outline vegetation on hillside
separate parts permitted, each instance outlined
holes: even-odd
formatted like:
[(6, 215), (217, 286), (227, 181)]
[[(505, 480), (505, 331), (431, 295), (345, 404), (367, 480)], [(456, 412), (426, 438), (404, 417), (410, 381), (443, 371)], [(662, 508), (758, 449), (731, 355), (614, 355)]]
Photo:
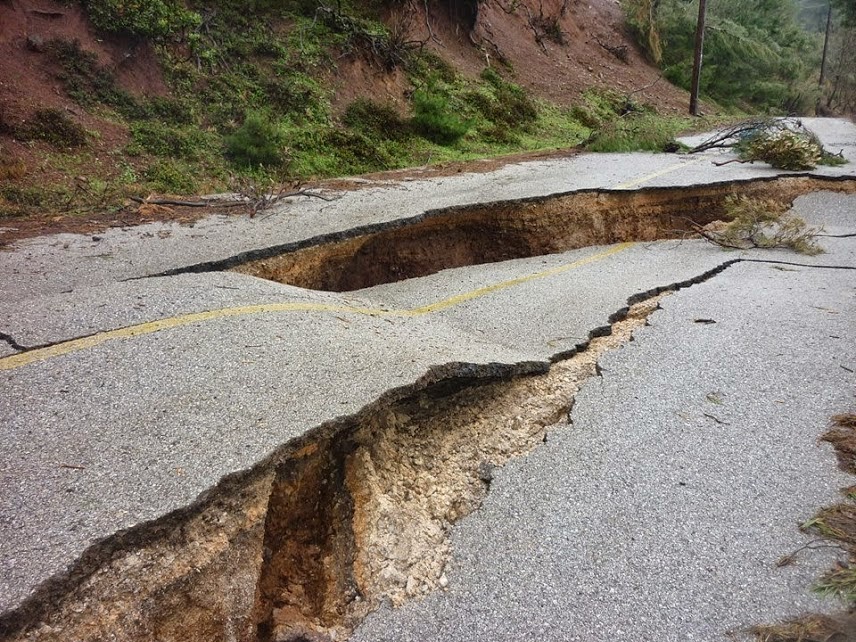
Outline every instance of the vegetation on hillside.
[[(676, 151), (675, 134), (699, 124), (688, 118), (663, 117), (628, 93), (591, 89), (569, 109), (534, 98), (520, 86), (510, 63), (486, 67), (478, 77), (465, 76), (410, 35), (408, 11), (395, 11), (400, 0), (212, 0), (79, 0), (100, 34), (153, 43), (170, 91), (163, 97), (140, 97), (121, 89), (114, 72), (77, 41), (54, 39), (39, 48), (66, 94), (84, 110), (128, 132), (128, 142), (108, 159), (96, 159), (94, 142), (100, 133), (86, 130), (71, 112), (43, 108), (22, 123), (6, 121), (0, 108), (0, 133), (51, 148), (43, 163), (69, 177), (68, 184), (20, 184), (28, 169), (18, 161), (0, 159), (0, 217), (41, 211), (84, 211), (120, 205), (126, 196), (152, 193), (185, 194), (225, 190), (248, 180), (263, 184), (349, 175), (430, 163), (471, 159), (513, 152), (583, 146), (593, 151)], [(723, 103), (747, 109), (804, 110), (815, 104), (819, 34), (799, 25), (790, 0), (712, 0), (704, 80), (705, 93)], [(692, 2), (680, 0), (625, 0), (629, 21), (669, 80), (687, 85), (695, 15)], [(330, 79), (344, 57), (361, 59), (380, 73), (395, 74), (410, 86), (397, 103), (363, 97), (334, 109)], [(844, 100), (846, 82), (829, 76), (835, 100)], [(97, 178), (88, 178), (87, 170), (100, 163), (111, 167)], [(470, 0), (454, 0), (470, 18), (475, 10)], [(851, 17), (844, 6), (837, 14), (843, 26)], [(565, 37), (556, 22), (555, 42)], [(803, 25), (817, 18), (803, 15)]]
[[(419, 42), (409, 39), (406, 21), (381, 21), (384, 0), (327, 3), (310, 0), (217, 0), (205, 4), (178, 0), (81, 0), (95, 27), (104, 33), (154, 43), (170, 89), (168, 97), (141, 98), (121, 89), (112, 71), (75, 41), (53, 40), (43, 48), (64, 90), (80, 107), (127, 129), (131, 139), (117, 156), (112, 179), (79, 184), (20, 188), (12, 167), (0, 167), (0, 216), (20, 215), (46, 209), (78, 211), (120, 204), (125, 196), (151, 193), (184, 194), (227, 189), (246, 178), (265, 183), (350, 175), (441, 161), (462, 160), (528, 150), (569, 148), (586, 142), (592, 150), (671, 149), (674, 135), (689, 124), (689, 119), (660, 119), (653, 110), (620, 93), (592, 90), (574, 108), (563, 108), (533, 98), (514, 81), (514, 69), (486, 67), (478, 78), (465, 77)], [(411, 88), (408, 101), (395, 104), (360, 98), (334, 113), (328, 79), (343, 56), (360, 57), (376, 69), (404, 75)], [(63, 111), (49, 110), (23, 127), (8, 126), (17, 139), (47, 141), (56, 151), (49, 161), (78, 177), (93, 161), (89, 134)]]

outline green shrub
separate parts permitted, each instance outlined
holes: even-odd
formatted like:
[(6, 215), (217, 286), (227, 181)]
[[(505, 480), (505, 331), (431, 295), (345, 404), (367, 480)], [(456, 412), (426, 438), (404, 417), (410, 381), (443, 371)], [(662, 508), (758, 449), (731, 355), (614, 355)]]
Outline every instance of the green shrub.
[(236, 132), (225, 138), (227, 155), (235, 164), (249, 168), (261, 166), (271, 168), (282, 165), (286, 159), (285, 152), (285, 137), (281, 128), (264, 115), (258, 112), (250, 112), (246, 116), (243, 124)]
[(145, 170), (144, 175), (151, 189), (164, 193), (175, 194), (190, 194), (196, 191), (197, 183), (190, 167), (182, 162), (171, 159), (161, 159), (154, 163)]
[(414, 114), (411, 122), (417, 132), (428, 140), (444, 146), (452, 145), (466, 135), (470, 127), (470, 123), (464, 120), (457, 115), (446, 96), (429, 88), (416, 91), (413, 96), (413, 108)]
[(183, 128), (167, 126), (157, 121), (141, 121), (131, 125), (131, 143), (128, 147), (128, 153), (146, 152), (156, 156), (178, 158), (189, 160), (200, 160), (207, 145), (207, 137), (202, 131), (192, 126)]
[(63, 110), (51, 108), (37, 110), (25, 124), (18, 128), (17, 135), (24, 140), (41, 140), (61, 149), (70, 149), (82, 146), (86, 143), (86, 131), (82, 125), (72, 120)]
[(347, 108), (343, 116), (343, 123), (351, 129), (367, 133), (376, 137), (397, 140), (405, 138), (410, 134), (410, 128), (407, 122), (400, 116), (395, 108), (389, 104), (381, 104), (365, 98), (359, 98), (351, 103)]
[(89, 16), (95, 28), (103, 32), (120, 33), (139, 37), (164, 38), (200, 24), (201, 20), (198, 14), (189, 10), (178, 0), (84, 0)]

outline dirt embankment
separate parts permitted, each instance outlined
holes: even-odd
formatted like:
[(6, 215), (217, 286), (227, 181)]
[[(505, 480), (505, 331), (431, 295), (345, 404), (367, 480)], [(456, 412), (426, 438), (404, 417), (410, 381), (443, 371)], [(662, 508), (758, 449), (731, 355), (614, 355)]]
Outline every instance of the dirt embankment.
[[(85, 107), (71, 97), (67, 75), (50, 42), (78, 43), (83, 55), (93, 54), (98, 65), (115, 80), (115, 87), (138, 99), (173, 96), (154, 46), (145, 40), (97, 33), (80, 4), (55, 0), (8, 0), (0, 3), (0, 197), (22, 202), (51, 187), (53, 199), (29, 208), (40, 214), (6, 220), (22, 228), (3, 235), (3, 242), (44, 233), (64, 231), (91, 232), (106, 226), (135, 224), (160, 219), (194, 219), (195, 215), (167, 210), (141, 217), (133, 210), (106, 217), (103, 213), (121, 202), (121, 189), (128, 183), (121, 171), (141, 177), (150, 169), (150, 158), (128, 155), (129, 124), (101, 106)], [(561, 105), (577, 104), (585, 91), (597, 88), (614, 90), (665, 113), (684, 112), (687, 94), (665, 82), (628, 36), (620, 6), (615, 0), (518, 0), (388, 3), (380, 13), (392, 32), (401, 34), (409, 46), (432, 52), (457, 73), (474, 80), (489, 65), (536, 97)], [(391, 104), (407, 114), (415, 86), (403, 68), (388, 69), (370, 52), (354, 50), (331, 53), (331, 64), (316, 68), (316, 79), (328, 90), (334, 121), (359, 96)], [(56, 109), (86, 132), (86, 144), (69, 152), (35, 136), (23, 141), (20, 133), (44, 109)], [(178, 39), (165, 44), (178, 58), (188, 58), (187, 46)], [(85, 203), (86, 216), (69, 216), (77, 202)], [(291, 28), (284, 22), (270, 27), (279, 34)]]

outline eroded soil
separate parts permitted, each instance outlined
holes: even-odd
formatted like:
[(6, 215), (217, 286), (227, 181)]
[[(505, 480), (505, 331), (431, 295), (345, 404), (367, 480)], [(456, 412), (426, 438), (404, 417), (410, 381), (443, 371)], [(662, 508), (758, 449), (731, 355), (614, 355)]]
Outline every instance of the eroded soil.
[(354, 417), (327, 425), (288, 445), (252, 471), (226, 480), (193, 508), (117, 536), (90, 549), (67, 575), (48, 582), (21, 608), (0, 620), (0, 633), (5, 641), (171, 640), (175, 642), (341, 640), (385, 597), (397, 604), (447, 585), (444, 569), (449, 554), (448, 533), (452, 525), (478, 507), (489, 488), (494, 468), (543, 444), (549, 432), (566, 427), (574, 395), (585, 380), (597, 374), (596, 364), (602, 353), (622, 346), (658, 304), (659, 294), (616, 314), (612, 326), (598, 332), (585, 348), (540, 373), (444, 379), (374, 403)]

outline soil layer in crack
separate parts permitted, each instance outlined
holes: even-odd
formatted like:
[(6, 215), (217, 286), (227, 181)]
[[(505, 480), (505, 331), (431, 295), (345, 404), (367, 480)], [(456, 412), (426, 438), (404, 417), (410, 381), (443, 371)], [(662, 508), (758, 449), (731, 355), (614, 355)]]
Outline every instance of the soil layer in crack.
[(601, 331), (569, 358), (525, 374), (472, 375), (472, 367), (461, 363), (456, 374), (373, 403), (355, 416), (327, 424), (288, 445), (253, 470), (223, 481), (186, 514), (175, 514), (101, 542), (65, 576), (44, 584), (22, 607), (0, 618), (0, 640), (16, 641), (108, 640), (314, 642), (344, 639), (370, 610), (386, 598), (397, 604), (445, 586), (449, 527), (478, 507), (488, 490), (495, 468), (543, 443), (548, 432), (566, 425), (575, 394), (584, 380), (596, 374), (596, 364), (601, 354), (624, 344), (658, 304), (654, 296), (616, 314), (609, 332)]
[(311, 240), (304, 243), (261, 249), (218, 262), (202, 264), (170, 273), (228, 269), (274, 281), (310, 289), (343, 292), (426, 275), (445, 269), (556, 253), (594, 245), (679, 238), (691, 235), (696, 228), (726, 217), (725, 201), (729, 196), (740, 195), (791, 204), (797, 196), (822, 189), (856, 193), (856, 182), (852, 179), (829, 179), (805, 176), (791, 176), (760, 180), (685, 187), (652, 188), (635, 191), (588, 190), (550, 196), (464, 206), (430, 211), (418, 217)]

